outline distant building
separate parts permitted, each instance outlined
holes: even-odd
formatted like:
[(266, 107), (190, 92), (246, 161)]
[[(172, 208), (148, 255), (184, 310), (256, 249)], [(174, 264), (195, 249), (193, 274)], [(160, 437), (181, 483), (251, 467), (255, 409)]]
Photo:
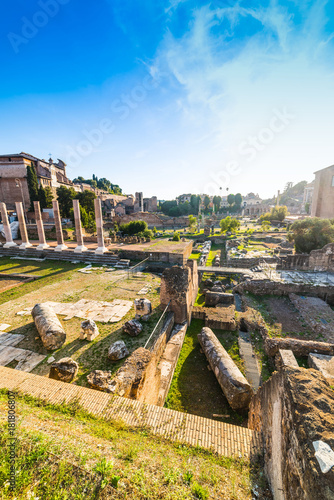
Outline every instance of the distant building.
[(315, 183), (313, 180), (312, 182), (306, 185), (304, 189), (302, 206), (303, 204), (303, 209), (306, 210), (305, 207), (308, 203), (310, 208), (312, 205), (313, 196), (314, 192), (314, 187)]
[(334, 165), (333, 165), (326, 168), (316, 171), (315, 175), (313, 197), (312, 203), (311, 214), (312, 217), (329, 218), (334, 218)]
[(185, 194), (178, 196), (176, 199), (178, 203), (178, 204), (182, 204), (187, 202), (190, 203), (191, 201), (191, 194)]
[(56, 194), (56, 189), (62, 185), (69, 187), (74, 184), (66, 177), (66, 164), (60, 159), (56, 164), (50, 157), (49, 161), (35, 157), (26, 153), (22, 152), (18, 154), (0, 155), (0, 200), (4, 202), (9, 210), (15, 210), (15, 202), (22, 201), (27, 211), (30, 206), (30, 198), (27, 181), (27, 168), (29, 164), (34, 167), (37, 175), (38, 185), (51, 188), (55, 196)]
[(262, 199), (260, 198), (258, 194), (250, 193), (248, 193), (244, 198), (243, 196), (242, 205), (244, 207), (245, 207), (249, 205), (254, 206), (252, 205), (257, 205), (262, 203)]

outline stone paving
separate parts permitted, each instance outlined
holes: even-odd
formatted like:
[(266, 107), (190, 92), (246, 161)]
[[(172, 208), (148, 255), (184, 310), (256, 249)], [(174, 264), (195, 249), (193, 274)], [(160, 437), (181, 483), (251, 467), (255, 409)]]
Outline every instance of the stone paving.
[(76, 400), (87, 411), (99, 417), (121, 421), (130, 426), (139, 427), (146, 427), (155, 434), (171, 440), (205, 448), (224, 456), (249, 457), (259, 449), (259, 444), (257, 434), (246, 428), (233, 425), (144, 403), (67, 383), (3, 367), (0, 367), (0, 388), (27, 394), (55, 404), (69, 403)]
[(244, 361), (245, 365), (246, 378), (256, 393), (261, 384), (261, 377), (259, 367), (255, 353), (253, 349), (250, 336), (248, 332), (239, 331), (239, 339), (238, 339), (240, 354)]
[[(133, 301), (115, 299), (111, 302), (106, 302), (82, 299), (75, 303), (67, 302), (68, 303), (63, 303), (48, 301), (43, 303), (50, 306), (56, 314), (65, 315), (64, 320), (69, 320), (75, 317), (83, 319), (92, 319), (93, 321), (97, 321), (105, 323), (111, 322), (111, 323), (120, 321), (129, 311), (133, 305)], [(15, 314), (23, 316), (31, 314), (32, 308), (30, 307), (18, 312)]]

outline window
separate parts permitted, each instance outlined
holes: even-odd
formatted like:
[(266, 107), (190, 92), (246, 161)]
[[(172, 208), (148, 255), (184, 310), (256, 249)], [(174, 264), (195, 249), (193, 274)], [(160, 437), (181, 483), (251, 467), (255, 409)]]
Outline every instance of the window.
[(331, 186), (334, 187), (334, 176), (333, 174), (332, 179)]

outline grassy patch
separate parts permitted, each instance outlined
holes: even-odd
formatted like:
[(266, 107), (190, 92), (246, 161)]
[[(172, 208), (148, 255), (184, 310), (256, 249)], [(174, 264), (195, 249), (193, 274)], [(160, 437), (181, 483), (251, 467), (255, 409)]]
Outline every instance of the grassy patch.
[[(230, 407), (221, 389), (213, 372), (208, 368), (209, 364), (205, 356), (201, 351), (201, 347), (196, 336), (204, 325), (204, 321), (200, 320), (194, 319), (187, 331), (171, 385), (167, 398), (165, 406), (169, 408), (202, 416), (232, 423), (240, 424), (247, 421), (247, 414), (234, 412)], [(226, 350), (239, 367), (243, 370), (243, 364), (239, 354), (237, 332), (231, 332), (219, 330), (215, 330), (215, 333)]]
[[(75, 405), (51, 405), (35, 399), (17, 396), (17, 413), (19, 418), (17, 432), (16, 488), (14, 492), (9, 491), (9, 473), (7, 424), (3, 418), (0, 427), (0, 469), (1, 499), (62, 500), (124, 499), (135, 500), (161, 499), (176, 500), (200, 498), (251, 500), (252, 488), (256, 485), (261, 495), (266, 493), (268, 487), (264, 483), (260, 464), (250, 464), (248, 460), (221, 457), (200, 448), (171, 442), (152, 435), (145, 429), (134, 429), (113, 421), (107, 421), (92, 416)], [(6, 413), (7, 395), (0, 393), (0, 416)]]

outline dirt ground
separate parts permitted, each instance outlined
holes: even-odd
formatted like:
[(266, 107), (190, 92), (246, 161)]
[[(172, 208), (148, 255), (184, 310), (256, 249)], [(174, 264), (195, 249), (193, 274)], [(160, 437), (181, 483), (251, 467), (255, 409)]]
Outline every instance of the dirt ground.
[[(79, 363), (79, 371), (75, 382), (81, 385), (86, 385), (86, 375), (95, 369), (116, 371), (123, 361), (112, 364), (107, 357), (107, 352), (110, 345), (117, 340), (124, 340), (130, 352), (145, 344), (161, 313), (159, 302), (160, 280), (158, 276), (148, 273), (139, 273), (139, 276), (127, 280), (127, 274), (123, 271), (114, 271), (110, 272), (96, 271), (91, 274), (84, 274), (77, 271), (80, 266), (66, 264), (62, 269), (63, 264), (50, 261), (47, 265), (55, 276), (53, 283), (45, 284), (45, 279), (41, 279), (31, 283), (23, 284), (12, 292), (16, 294), (19, 289), (19, 296), (0, 305), (0, 322), (11, 324), (7, 332), (23, 334), (25, 338), (16, 347), (29, 350), (49, 356), (53, 355), (56, 360), (69, 356)], [(97, 322), (100, 334), (93, 342), (79, 340), (80, 326), (82, 319), (76, 318), (64, 321), (62, 316), (58, 316), (64, 327), (67, 336), (65, 344), (57, 351), (46, 351), (41, 341), (31, 316), (19, 316), (15, 314), (28, 307), (33, 307), (36, 303), (48, 301), (65, 302), (76, 302), (81, 299), (108, 301), (115, 299), (132, 300), (143, 297), (137, 293), (148, 283), (151, 287), (150, 292), (145, 295), (152, 303), (153, 313), (149, 321), (143, 324), (143, 331), (139, 337), (134, 338), (122, 333), (122, 325), (127, 321), (134, 318), (133, 307), (120, 322), (105, 324)], [(41, 272), (39, 265), (30, 263), (28, 267), (25, 261), (15, 264), (15, 272), (28, 272), (32, 274)], [(33, 372), (42, 375), (49, 375), (49, 365), (46, 358)]]
[(296, 337), (305, 336), (305, 338), (312, 338), (312, 330), (308, 328), (305, 322), (297, 310), (289, 299), (284, 297), (283, 298), (273, 297), (267, 300), (267, 303), (272, 315), (274, 321), (273, 325), (277, 331), (280, 331), (282, 335), (287, 336)]

